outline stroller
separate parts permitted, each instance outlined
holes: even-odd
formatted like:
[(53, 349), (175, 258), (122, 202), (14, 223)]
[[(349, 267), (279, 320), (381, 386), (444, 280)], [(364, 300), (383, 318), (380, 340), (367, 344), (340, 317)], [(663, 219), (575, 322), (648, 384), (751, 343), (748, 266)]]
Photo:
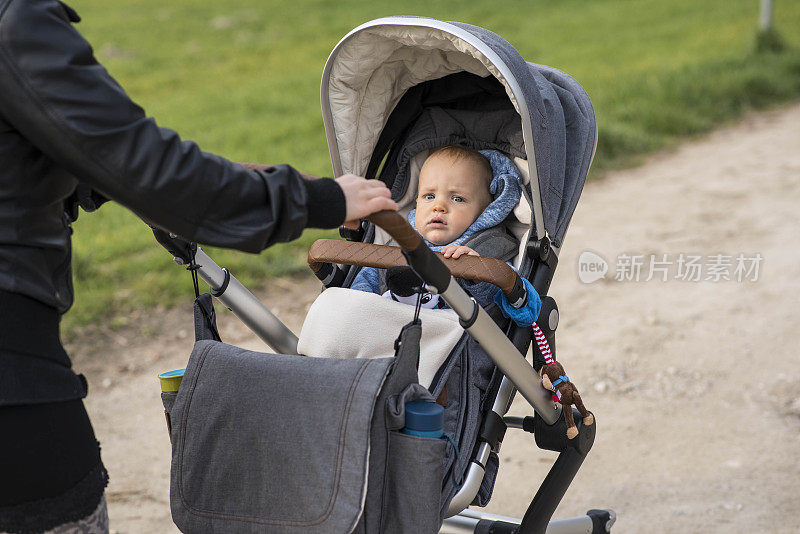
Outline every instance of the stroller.
[[(451, 315), (438, 330), (452, 332), (448, 342), (431, 361), (424, 342), (418, 356), (419, 380), (445, 408), (445, 431), (454, 441), (440, 459), (444, 464), (438, 522), (441, 533), (528, 533), (609, 532), (616, 518), (612, 510), (590, 510), (583, 516), (551, 521), (552, 515), (593, 444), (597, 424), (585, 426), (577, 416), (579, 435), (568, 440), (561, 406), (552, 402), (535, 372), (545, 363), (543, 354), (534, 343), (532, 365), (524, 357), (531, 346), (533, 328), (520, 327), (502, 316), (494, 304), (484, 309), (455, 281), (455, 277), (494, 283), (512, 300), (524, 290), (520, 276), (530, 281), (544, 301), (537, 323), (553, 350), (559, 310), (548, 292), (566, 230), (579, 198), (596, 146), (596, 123), (589, 97), (571, 77), (553, 68), (526, 63), (511, 45), (491, 32), (475, 26), (416, 17), (386, 17), (363, 24), (344, 37), (330, 55), (323, 72), (321, 90), (323, 118), (335, 176), (352, 173), (384, 181), (400, 207), (399, 213), (383, 212), (371, 216), (356, 230), (340, 230), (345, 240), (318, 240), (309, 251), (309, 265), (326, 288), (312, 307), (299, 339), (226, 270), (219, 267), (199, 248), (156, 230), (156, 237), (180, 264), (188, 264), (211, 286), (211, 292), (278, 353), (347, 358), (349, 354), (330, 355), (330, 347), (312, 355), (325, 341), (318, 325), (327, 320), (346, 320), (348, 314), (334, 311), (345, 299), (377, 297), (347, 289), (363, 266), (382, 268), (407, 265), (449, 305)], [(413, 206), (421, 164), (432, 150), (444, 144), (498, 150), (512, 158), (523, 179), (523, 198), (504, 223), (504, 229), (520, 243), (509, 266), (502, 260), (469, 256), (446, 260), (430, 250), (404, 217)], [(488, 504), (499, 466), (499, 450), (507, 428), (533, 433), (537, 446), (560, 453), (521, 520), (491, 515), (467, 508)], [(534, 415), (525, 418), (505, 416), (517, 391), (534, 408)], [(355, 345), (361, 341), (355, 324), (337, 323), (333, 330), (345, 330)], [(400, 352), (407, 342), (402, 333), (392, 350)], [(390, 531), (413, 531), (408, 526)]]

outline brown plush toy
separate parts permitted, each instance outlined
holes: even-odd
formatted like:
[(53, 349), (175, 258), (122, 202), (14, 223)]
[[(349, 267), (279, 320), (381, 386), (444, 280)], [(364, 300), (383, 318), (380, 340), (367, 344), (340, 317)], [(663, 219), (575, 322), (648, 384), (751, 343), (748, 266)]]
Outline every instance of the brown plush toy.
[(553, 361), (552, 363), (542, 366), (539, 371), (539, 375), (542, 379), (542, 386), (546, 389), (554, 393), (553, 400), (560, 403), (563, 408), (565, 420), (567, 424), (567, 439), (573, 439), (579, 434), (573, 417), (571, 406), (574, 404), (583, 418), (583, 424), (588, 426), (594, 423), (594, 417), (584, 406), (580, 395), (576, 386), (570, 382), (566, 374), (562, 365), (557, 361)]

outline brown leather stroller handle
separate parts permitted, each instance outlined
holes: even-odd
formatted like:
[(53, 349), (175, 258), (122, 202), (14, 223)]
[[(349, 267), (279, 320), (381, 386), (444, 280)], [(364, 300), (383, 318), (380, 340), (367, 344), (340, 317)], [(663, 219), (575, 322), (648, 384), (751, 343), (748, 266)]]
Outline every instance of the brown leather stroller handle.
[(446, 259), (440, 254), (435, 253), (428, 248), (421, 237), (402, 215), (394, 211), (380, 211), (369, 216), (368, 220), (388, 233), (402, 249), (406, 260), (414, 270), (428, 285), (433, 287), (440, 293), (447, 289), (451, 274), (457, 278), (489, 282), (501, 288), (513, 307), (520, 307), (526, 300), (526, 290), (521, 279), (513, 269), (503, 262), (492, 258), (469, 256), (462, 256), (458, 260)]
[(386, 269), (395, 266), (408, 266), (407, 262), (399, 247), (375, 245), (366, 243), (327, 239), (319, 239), (313, 243), (309, 250), (308, 257), (308, 265), (315, 273), (319, 271), (325, 263), (334, 263)]
[[(327, 239), (320, 239), (313, 243), (308, 253), (308, 264), (316, 274), (327, 263), (345, 264), (386, 269), (390, 267), (409, 265), (400, 247)], [(511, 296), (517, 284), (522, 285), (516, 272), (505, 263), (494, 258), (464, 255), (457, 259), (445, 258), (439, 253), (433, 253), (446, 266), (454, 277), (491, 283), (499, 287), (507, 296)], [(406, 221), (407, 226), (413, 230)], [(414, 232), (420, 240), (420, 236)]]
[(375, 213), (367, 217), (370, 222), (386, 231), (403, 250), (410, 252), (418, 248), (422, 241), (421, 237), (408, 222), (404, 217), (395, 211), (384, 210)]

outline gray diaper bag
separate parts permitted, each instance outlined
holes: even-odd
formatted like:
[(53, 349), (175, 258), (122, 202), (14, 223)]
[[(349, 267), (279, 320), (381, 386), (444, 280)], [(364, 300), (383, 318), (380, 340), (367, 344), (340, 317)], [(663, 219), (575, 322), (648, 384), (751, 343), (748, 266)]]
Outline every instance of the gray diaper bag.
[(417, 400), (434, 401), (428, 390), (418, 384), (417, 371), (421, 325), (418, 321), (404, 326), (395, 344), (395, 358), (363, 359), (330, 359), (254, 352), (222, 343), (217, 333), (210, 296), (202, 295), (195, 303), (196, 342), (177, 394), (161, 394), (171, 427), (172, 454), (170, 499), (173, 521), (185, 533), (366, 533), (438, 533), (446, 507), (442, 496), (452, 447), (443, 439), (419, 437), (403, 433), (405, 403)]

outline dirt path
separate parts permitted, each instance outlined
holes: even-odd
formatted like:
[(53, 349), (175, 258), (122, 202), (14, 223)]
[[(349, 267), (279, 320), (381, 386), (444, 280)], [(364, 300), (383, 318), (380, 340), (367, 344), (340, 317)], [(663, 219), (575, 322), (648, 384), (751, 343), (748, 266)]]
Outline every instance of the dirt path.
[[(800, 104), (777, 111), (750, 116), (741, 123), (657, 156), (637, 168), (612, 174), (586, 188), (570, 229), (551, 293), (561, 305), (558, 354), (599, 423), (596, 445), (557, 511), (556, 518), (582, 514), (589, 508), (612, 507), (620, 515), (614, 532), (799, 532), (800, 528), (800, 362), (798, 352), (800, 274)], [(176, 532), (169, 518), (168, 493), (169, 447), (154, 374), (184, 365), (193, 340), (188, 308), (144, 318), (149, 336), (133, 340), (133, 334), (106, 334), (70, 346), (79, 370), (88, 374), (91, 392), (87, 401), (111, 476), (108, 494), (112, 529), (117, 532)], [(520, 518), (555, 456), (537, 449), (528, 435), (509, 430), (501, 452), (501, 471), (489, 511)], [(296, 331), (318, 291), (315, 281), (305, 279), (276, 282), (263, 298)], [(609, 261), (607, 278), (588, 285), (578, 280), (578, 256), (590, 249)], [(749, 268), (758, 253), (763, 258), (756, 282), (752, 271), (742, 282), (704, 280), (715, 271), (736, 276), (736, 256), (742, 253)], [(621, 254), (644, 256), (640, 281), (614, 281)], [(223, 337), (233, 344), (261, 347), (232, 317), (222, 317)], [(700, 256), (701, 281), (676, 280), (680, 256)], [(667, 281), (648, 278), (651, 253), (668, 264)], [(528, 414), (519, 398), (511, 410), (516, 415)], [(734, 256), (727, 268), (715, 255)]]

